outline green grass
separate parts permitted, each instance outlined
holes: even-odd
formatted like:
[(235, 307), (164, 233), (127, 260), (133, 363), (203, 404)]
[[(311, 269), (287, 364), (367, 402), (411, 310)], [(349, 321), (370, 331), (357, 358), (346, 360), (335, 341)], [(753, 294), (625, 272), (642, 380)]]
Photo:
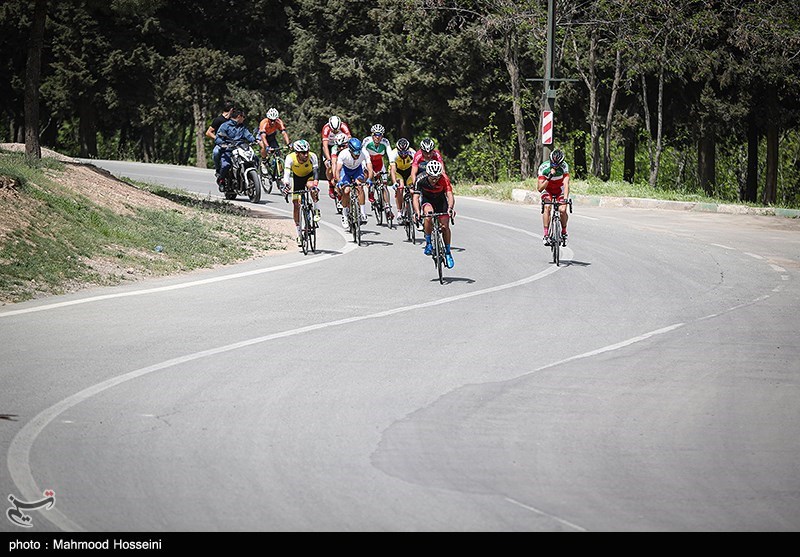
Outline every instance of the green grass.
[[(572, 179), (570, 183), (570, 195), (587, 195), (594, 196), (644, 198), (652, 199), (721, 204), (737, 204), (757, 207), (764, 206), (758, 204), (732, 201), (711, 197), (697, 193), (689, 193), (682, 191), (663, 189), (655, 189), (646, 184), (638, 183), (633, 184), (622, 181), (578, 180)], [(454, 193), (458, 195), (482, 197), (508, 201), (512, 199), (511, 193), (513, 189), (524, 189), (536, 192), (536, 180), (529, 179), (524, 181), (510, 182), (503, 182), (495, 184), (478, 184), (462, 183), (454, 184)]]
[[(13, 191), (8, 186), (0, 199), (0, 218), (13, 219), (17, 213), (28, 215), (26, 226), (16, 226), (0, 237), (0, 301), (13, 303), (41, 296), (66, 292), (79, 284), (109, 285), (124, 282), (131, 274), (164, 275), (242, 261), (255, 253), (280, 247), (280, 238), (269, 235), (246, 216), (246, 211), (229, 203), (200, 199), (185, 193), (150, 185), (134, 184), (171, 200), (185, 208), (178, 210), (131, 207), (133, 215), (120, 215), (53, 181), (47, 176), (63, 171), (65, 165), (48, 160), (33, 166), (28, 165), (23, 155), (0, 153), (0, 175), (12, 178), (17, 183)], [(104, 272), (98, 272), (97, 267), (105, 267)]]

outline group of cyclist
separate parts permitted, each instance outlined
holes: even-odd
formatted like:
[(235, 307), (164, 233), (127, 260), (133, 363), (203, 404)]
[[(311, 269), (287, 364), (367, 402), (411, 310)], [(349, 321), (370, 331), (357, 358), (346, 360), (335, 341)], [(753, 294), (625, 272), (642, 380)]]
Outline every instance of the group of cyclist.
[[(394, 216), (390, 195), (394, 194), (398, 223), (402, 224), (406, 200), (404, 188), (411, 188), (412, 210), (415, 222), (422, 223), (426, 245), (423, 253), (430, 255), (433, 249), (431, 238), (433, 224), (426, 214), (438, 213), (445, 247), (445, 262), (448, 268), (455, 266), (451, 251), (452, 233), (449, 224), (454, 213), (455, 201), (451, 181), (445, 171), (443, 159), (432, 138), (424, 138), (416, 151), (407, 138), (399, 138), (393, 148), (386, 136), (383, 124), (373, 124), (370, 135), (362, 139), (353, 136), (350, 127), (338, 115), (332, 115), (321, 130), (322, 159), (329, 186), (329, 197), (342, 206), (342, 228), (350, 229), (349, 211), (358, 211), (362, 225), (367, 222), (366, 200), (375, 202), (373, 182), (378, 175), (387, 186), (383, 189), (385, 211), (390, 218)], [(297, 230), (298, 245), (301, 241), (300, 212), (301, 193), (308, 188), (312, 197), (315, 222), (320, 220), (318, 189), (320, 177), (318, 156), (312, 151), (308, 141), (300, 139), (292, 143), (277, 109), (271, 107), (259, 124), (256, 140), (243, 126), (244, 112), (227, 103), (222, 114), (213, 121), (205, 135), (215, 140), (214, 159), (219, 184), (230, 167), (230, 157), (221, 146), (235, 133), (261, 146), (262, 160), (266, 158), (268, 149), (280, 152), (278, 133), (291, 152), (285, 157), (282, 183), (284, 194), (292, 194), (294, 219)], [(537, 186), (544, 200), (563, 200), (569, 196), (569, 170), (562, 151), (557, 148), (539, 168)], [(551, 206), (547, 205), (543, 214), (544, 242), (548, 246), (548, 225)], [(567, 206), (561, 206), (562, 237), (566, 240)], [(358, 207), (350, 207), (350, 188), (356, 188)]]

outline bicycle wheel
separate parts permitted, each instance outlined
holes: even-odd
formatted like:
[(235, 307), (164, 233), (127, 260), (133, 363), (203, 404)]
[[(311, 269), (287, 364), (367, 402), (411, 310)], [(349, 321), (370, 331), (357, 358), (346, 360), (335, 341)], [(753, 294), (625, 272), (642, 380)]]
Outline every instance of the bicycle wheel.
[(306, 206), (304, 205), (301, 211), (301, 226), (302, 248), (304, 255), (307, 255), (309, 248), (309, 229), (310, 223), (309, 216), (309, 212)]
[(310, 229), (309, 234), (309, 246), (312, 252), (316, 252), (316, 227), (317, 229), (316, 223), (313, 223)]
[(553, 257), (553, 261), (558, 267), (560, 264), (560, 248), (561, 240), (560, 227), (560, 223), (556, 219), (553, 224), (554, 229), (550, 232), (552, 248)]
[(376, 187), (375, 198), (375, 202), (372, 203), (372, 208), (376, 218), (377, 225), (382, 225), (383, 223), (384, 209), (383, 205), (382, 190)]
[(437, 222), (434, 227), (434, 233), (435, 237), (434, 242), (434, 256), (440, 284), (443, 284), (443, 276), (444, 250), (440, 230)]

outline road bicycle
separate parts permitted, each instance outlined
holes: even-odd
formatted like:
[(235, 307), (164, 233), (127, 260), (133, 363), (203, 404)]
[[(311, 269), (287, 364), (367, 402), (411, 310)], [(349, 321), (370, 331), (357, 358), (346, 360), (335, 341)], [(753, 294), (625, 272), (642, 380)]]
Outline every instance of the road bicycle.
[(301, 191), (299, 194), (301, 197), (301, 232), (302, 250), (305, 256), (309, 251), (316, 252), (316, 232), (318, 225), (314, 218), (314, 209), (311, 195), (312, 191), (319, 191), (319, 188), (312, 187)]
[(263, 179), (262, 184), (264, 191), (269, 195), (272, 191), (273, 187), (280, 187), (283, 171), (283, 166), (284, 162), (280, 148), (266, 147), (267, 156), (261, 162), (259, 166), (259, 171)]
[(404, 204), (402, 212), (404, 222), (404, 226), (407, 238), (412, 244), (415, 244), (416, 227), (413, 210), (413, 192), (411, 187), (407, 185), (403, 189), (403, 202)]
[(386, 172), (380, 172), (376, 174), (372, 187), (374, 194), (374, 199), (371, 203), (372, 208), (375, 215), (377, 224), (379, 225), (383, 224), (384, 213), (386, 217), (387, 227), (392, 228), (393, 215), (391, 211), (391, 207), (386, 205), (384, 194), (387, 190), (387, 176)]
[(560, 266), (560, 248), (566, 245), (566, 240), (562, 237), (559, 206), (564, 205), (568, 205), (570, 213), (572, 212), (572, 199), (565, 202), (561, 201), (541, 201), (541, 212), (544, 213), (546, 204), (552, 206), (551, 215), (548, 230), (548, 244), (551, 248), (552, 254), (552, 261), (558, 266)]
[(341, 186), (343, 188), (349, 185), (350, 187), (350, 199), (348, 219), (350, 230), (353, 235), (353, 239), (356, 244), (360, 246), (361, 244), (361, 223), (357, 187), (359, 184), (355, 182), (348, 183), (342, 183)]
[(454, 215), (445, 211), (444, 213), (427, 213), (421, 218), (431, 218), (433, 225), (431, 237), (431, 241), (433, 248), (431, 255), (437, 270), (440, 284), (443, 284), (443, 268), (446, 266), (445, 261), (445, 249), (443, 236), (439, 217), (448, 215), (451, 226), (454, 221)]

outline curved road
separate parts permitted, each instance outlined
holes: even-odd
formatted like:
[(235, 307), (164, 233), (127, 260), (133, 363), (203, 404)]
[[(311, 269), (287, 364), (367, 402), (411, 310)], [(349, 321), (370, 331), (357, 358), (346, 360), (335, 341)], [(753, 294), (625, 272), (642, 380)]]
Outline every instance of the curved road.
[[(31, 512), (36, 530), (143, 531), (735, 531), (798, 531), (800, 516), (800, 222), (780, 218), (574, 206), (564, 266), (554, 267), (541, 243), (539, 207), (458, 198), (454, 240), (455, 267), (440, 286), (433, 265), (397, 231), (367, 223), (364, 246), (356, 247), (344, 236), (330, 200), (325, 197), (317, 254), (288, 253), (221, 269), (62, 296), (0, 308), (0, 414), (15, 415), (0, 422), (0, 445), (7, 448), (7, 469), (0, 472), (0, 493), (33, 502), (48, 488), (56, 492), (55, 508)], [(100, 161), (95, 163), (118, 174), (217, 195), (210, 170)], [(282, 196), (268, 195), (258, 208), (289, 215)], [(0, 530), (20, 531), (6, 519)]]

